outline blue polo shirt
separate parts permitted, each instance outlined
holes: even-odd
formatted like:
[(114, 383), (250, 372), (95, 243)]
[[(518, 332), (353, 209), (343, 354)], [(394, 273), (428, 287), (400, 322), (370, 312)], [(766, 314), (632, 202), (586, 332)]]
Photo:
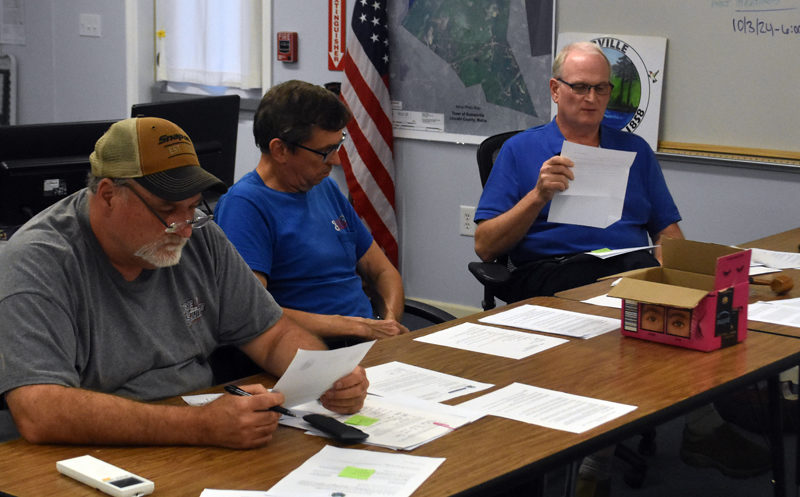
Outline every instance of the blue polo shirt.
[[(509, 254), (515, 265), (540, 259), (573, 254), (603, 248), (613, 249), (649, 245), (648, 235), (652, 238), (669, 225), (679, 221), (681, 217), (666, 184), (660, 167), (651, 148), (642, 137), (601, 125), (599, 145), (603, 148), (636, 152), (636, 157), (630, 170), (621, 219), (606, 228), (602, 228), (547, 222), (550, 204), (546, 204), (524, 237)], [(507, 140), (498, 155), (484, 189), (475, 214), (475, 221), (491, 219), (509, 210), (536, 185), (541, 166), (547, 159), (560, 154), (564, 138), (554, 119), (550, 123), (523, 131)]]

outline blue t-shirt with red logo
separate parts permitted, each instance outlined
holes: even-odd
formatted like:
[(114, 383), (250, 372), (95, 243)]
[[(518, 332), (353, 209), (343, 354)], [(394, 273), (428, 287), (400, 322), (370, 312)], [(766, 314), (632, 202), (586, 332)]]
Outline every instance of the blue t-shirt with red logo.
[(215, 210), (215, 219), (252, 270), (266, 274), (269, 292), (282, 307), (320, 314), (333, 314), (373, 318), (371, 303), (362, 288), (362, 280), (356, 272), (356, 264), (372, 244), (372, 237), (334, 181), (328, 177), (308, 192), (300, 193), (279, 192), (266, 186), (254, 170), (239, 180), (219, 201)]

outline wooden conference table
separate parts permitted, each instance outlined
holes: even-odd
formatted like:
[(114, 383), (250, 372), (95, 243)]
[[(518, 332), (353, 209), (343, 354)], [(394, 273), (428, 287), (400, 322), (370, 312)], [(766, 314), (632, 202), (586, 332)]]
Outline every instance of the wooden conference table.
[[(574, 340), (521, 360), (515, 360), (413, 341), (415, 337), (465, 321), (476, 322), (479, 317), (504, 310), (497, 309), (376, 343), (365, 359), (365, 367), (395, 360), (503, 387), (514, 382), (638, 406), (634, 411), (582, 434), (566, 433), (489, 415), (409, 453), (447, 459), (415, 492), (414, 497), (490, 495), (493, 489), (538, 477), (596, 450), (639, 433), (650, 427), (689, 411), (721, 395), (759, 380), (775, 378), (779, 372), (800, 363), (800, 340), (772, 334), (752, 334), (746, 342), (721, 350), (705, 353), (623, 337), (616, 331), (587, 340)], [(33, 445), (21, 440), (0, 444), (0, 490), (22, 497), (60, 497), (97, 495), (96, 491), (56, 472), (56, 461), (87, 453), (155, 481), (155, 495), (198, 497), (204, 488), (266, 490), (330, 442), (289, 427), (279, 427), (268, 447), (251, 450), (234, 450), (204, 447), (118, 447)], [(535, 298), (525, 302), (614, 317), (617, 310), (552, 297)], [(776, 495), (786, 495), (781, 480), (775, 488)], [(386, 450), (358, 444), (355, 448), (380, 451)], [(269, 386), (274, 381), (266, 376), (257, 378)], [(774, 469), (782, 475), (782, 457)], [(449, 402), (458, 403), (472, 397), (465, 396)], [(777, 436), (778, 447), (783, 454), (782, 438)]]

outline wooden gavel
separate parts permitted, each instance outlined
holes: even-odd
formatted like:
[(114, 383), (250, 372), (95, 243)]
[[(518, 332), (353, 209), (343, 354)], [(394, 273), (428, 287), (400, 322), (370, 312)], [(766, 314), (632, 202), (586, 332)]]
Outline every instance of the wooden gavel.
[(792, 279), (788, 276), (784, 275), (777, 275), (771, 279), (762, 279), (750, 277), (750, 283), (760, 285), (769, 285), (772, 291), (779, 295), (789, 292), (793, 287), (794, 284)]

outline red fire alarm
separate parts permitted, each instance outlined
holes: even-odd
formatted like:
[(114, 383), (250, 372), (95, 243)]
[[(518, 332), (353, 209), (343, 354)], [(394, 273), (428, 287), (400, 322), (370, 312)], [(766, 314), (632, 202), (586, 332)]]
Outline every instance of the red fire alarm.
[(278, 46), (277, 51), (277, 60), (285, 62), (297, 62), (297, 42), (298, 44), (297, 32), (277, 32), (277, 42)]

